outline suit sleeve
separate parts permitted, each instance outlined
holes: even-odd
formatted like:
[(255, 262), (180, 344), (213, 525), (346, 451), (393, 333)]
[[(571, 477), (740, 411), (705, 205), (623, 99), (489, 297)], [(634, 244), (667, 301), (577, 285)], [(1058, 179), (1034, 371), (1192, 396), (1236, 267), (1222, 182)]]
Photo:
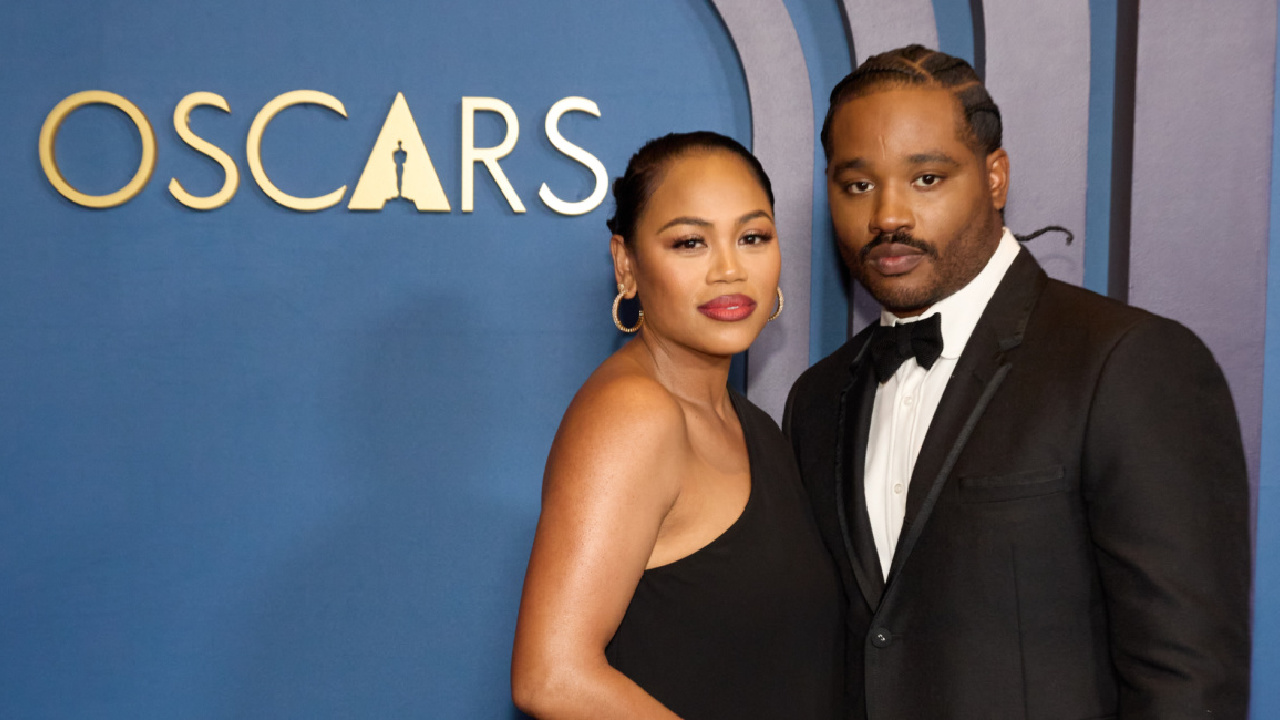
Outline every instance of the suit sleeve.
[(1226, 380), (1207, 348), (1191, 331), (1171, 321), (1150, 316), (1130, 329), (1115, 345), (1102, 370), (1090, 414), (1083, 459), (1083, 491), (1107, 609), (1113, 661), (1120, 681), (1120, 718), (1247, 718), (1250, 652), (1250, 590), (1249, 489), (1238, 423)]
[(789, 392), (784, 408), (781, 425), (781, 431), (793, 447), (793, 452), (796, 451), (794, 440), (792, 436), (793, 420), (793, 408), (796, 397), (799, 380), (792, 387)]

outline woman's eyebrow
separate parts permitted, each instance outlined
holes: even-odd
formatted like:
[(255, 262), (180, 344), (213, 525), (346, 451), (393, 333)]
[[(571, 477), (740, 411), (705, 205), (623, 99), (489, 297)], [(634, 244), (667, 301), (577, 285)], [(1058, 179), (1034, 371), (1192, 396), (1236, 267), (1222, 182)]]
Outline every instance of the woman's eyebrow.
[(672, 219), (659, 228), (657, 232), (661, 232), (671, 227), (678, 225), (690, 225), (702, 227), (710, 227), (714, 224), (705, 219), (691, 216), (680, 216)]
[[(712, 227), (713, 223), (703, 218), (691, 216), (681, 216), (672, 219), (659, 228), (657, 232), (661, 232), (671, 227), (678, 225), (690, 225), (700, 227)], [(756, 210), (747, 213), (737, 218), (736, 224), (741, 225), (749, 222), (754, 219), (762, 217), (772, 220), (771, 214), (764, 210)]]

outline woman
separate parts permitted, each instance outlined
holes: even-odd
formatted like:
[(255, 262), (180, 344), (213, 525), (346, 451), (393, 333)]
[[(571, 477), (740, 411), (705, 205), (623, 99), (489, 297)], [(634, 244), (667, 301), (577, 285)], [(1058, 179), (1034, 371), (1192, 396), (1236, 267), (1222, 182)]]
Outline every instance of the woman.
[[(546, 464), (542, 509), (525, 582), (513, 656), (512, 679), (515, 704), (536, 718), (833, 719), (838, 714), (842, 636), (837, 579), (810, 517), (789, 446), (769, 417), (726, 385), (732, 355), (746, 349), (783, 301), (777, 285), (781, 266), (770, 183), (758, 161), (736, 141), (716, 133), (666, 135), (641, 147), (614, 186), (616, 214), (609, 222), (616, 283), (615, 324), (638, 335), (594, 371), (566, 411)], [(618, 299), (638, 297), (643, 311), (635, 327), (625, 328), (617, 318)]]

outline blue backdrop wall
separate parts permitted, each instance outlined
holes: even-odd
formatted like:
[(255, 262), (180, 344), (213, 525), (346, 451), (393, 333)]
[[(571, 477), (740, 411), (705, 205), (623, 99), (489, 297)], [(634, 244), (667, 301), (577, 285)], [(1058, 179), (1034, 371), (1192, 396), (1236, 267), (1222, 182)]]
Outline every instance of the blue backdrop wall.
[[(1115, 0), (1068, 3), (1085, 22), (1044, 30), (1049, 4), (916, 0), (918, 12), (900, 18), (857, 0), (587, 2), (234, 0), (212, 5), (60, 0), (0, 6), (0, 334), (0, 718), (512, 718), (506, 677), (519, 590), (537, 513), (542, 463), (561, 412), (589, 371), (622, 342), (606, 315), (614, 291), (594, 158), (612, 178), (643, 140), (673, 130), (712, 128), (757, 145), (794, 132), (760, 116), (771, 98), (731, 13), (738, 7), (781, 7), (791, 24), (774, 35), (798, 40), (818, 128), (829, 89), (880, 38), (920, 38), (981, 65), (1005, 108), (1032, 106), (1017, 79), (1043, 82), (1001, 42), (1010, 27), (1063, 36), (1035, 41), (1087, 48), (1073, 76), (1088, 91), (1085, 124), (1066, 133), (1080, 165), (1081, 250), (1061, 271), (1096, 291), (1119, 293), (1204, 329), (1146, 280), (1205, 272), (1200, 233), (1170, 239), (1173, 270), (1146, 259), (1141, 231), (1124, 223), (1144, 212), (1142, 188), (1158, 188), (1192, 216), (1244, 212), (1235, 185), (1209, 184), (1194, 204), (1144, 174), (1146, 124), (1159, 107), (1158, 57), (1132, 53), (1135, 44), (1156, 53), (1163, 38), (1232, 53), (1245, 19), (1265, 54), (1265, 117), (1237, 135), (1258, 148), (1262, 170), (1242, 173), (1262, 202), (1260, 213), (1211, 238), (1248, 276), (1208, 275), (1250, 291), (1269, 332), (1224, 336), (1213, 346), (1232, 376), (1259, 487), (1255, 718), (1280, 717), (1280, 552), (1280, 236), (1274, 129), (1276, 7), (1262, 0), (1223, 20), (1168, 25), (1155, 10), (1134, 18)], [(88, 89), (117, 93), (137, 107), (154, 133), (155, 169), (138, 193), (115, 207), (89, 209), (58, 192), (39, 151), (42, 127), (61, 100)], [(104, 196), (128, 184), (149, 141), (120, 109), (93, 103), (67, 114), (52, 145), (56, 169), (83, 196)], [(813, 234), (801, 258), (808, 317), (794, 336), (813, 361), (840, 345), (857, 313), (834, 252), (823, 191), (792, 187)], [(177, 119), (226, 155), (239, 181), (218, 208), (194, 211), (174, 197), (171, 178), (193, 196), (215, 196), (228, 172), (182, 139), (174, 109), (193, 92), (219, 94), (230, 111), (202, 104)], [(254, 150), (255, 120), (275, 97), (301, 89), (325, 94), (272, 115)], [(379, 210), (350, 208), (364, 179), (397, 192)], [(1041, 226), (1061, 219), (1031, 193), (1016, 216)], [(1236, 314), (1241, 303), (1198, 290), (1192, 301), (1221, 317)], [(346, 186), (340, 201), (310, 213), (286, 206), (325, 194)], [(547, 116), (563, 98), (585, 98), (600, 114), (572, 109), (547, 126)], [(463, 159), (516, 137), (513, 147), (490, 167)], [(414, 207), (434, 175), (449, 210)], [(1051, 176), (1061, 168), (1020, 166), (1012, 148), (1015, 183)], [(821, 181), (822, 153), (814, 146), (802, 176)], [(412, 136), (392, 107), (400, 93), (417, 128)], [(401, 146), (398, 163), (379, 140), (386, 126)], [(790, 382), (784, 367), (747, 390)], [(554, 210), (554, 198), (579, 204), (574, 216)], [(1026, 120), (1024, 134), (1054, 131)]]

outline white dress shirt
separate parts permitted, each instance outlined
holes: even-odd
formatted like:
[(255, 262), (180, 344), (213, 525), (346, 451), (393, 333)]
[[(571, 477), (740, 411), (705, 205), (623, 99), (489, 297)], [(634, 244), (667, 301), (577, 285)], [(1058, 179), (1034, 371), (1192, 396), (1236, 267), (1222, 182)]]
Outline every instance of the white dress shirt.
[(966, 286), (932, 306), (918, 317), (901, 319), (887, 311), (882, 311), (880, 325), (887, 326), (916, 321), (940, 314), (943, 345), (941, 357), (926, 371), (912, 357), (904, 362), (892, 377), (878, 386), (874, 401), (864, 469), (865, 501), (882, 571), (887, 578), (893, 556), (904, 522), (908, 487), (917, 457), (944, 390), (957, 362), (985, 308), (1021, 248), (1007, 227), (997, 248), (982, 271)]

